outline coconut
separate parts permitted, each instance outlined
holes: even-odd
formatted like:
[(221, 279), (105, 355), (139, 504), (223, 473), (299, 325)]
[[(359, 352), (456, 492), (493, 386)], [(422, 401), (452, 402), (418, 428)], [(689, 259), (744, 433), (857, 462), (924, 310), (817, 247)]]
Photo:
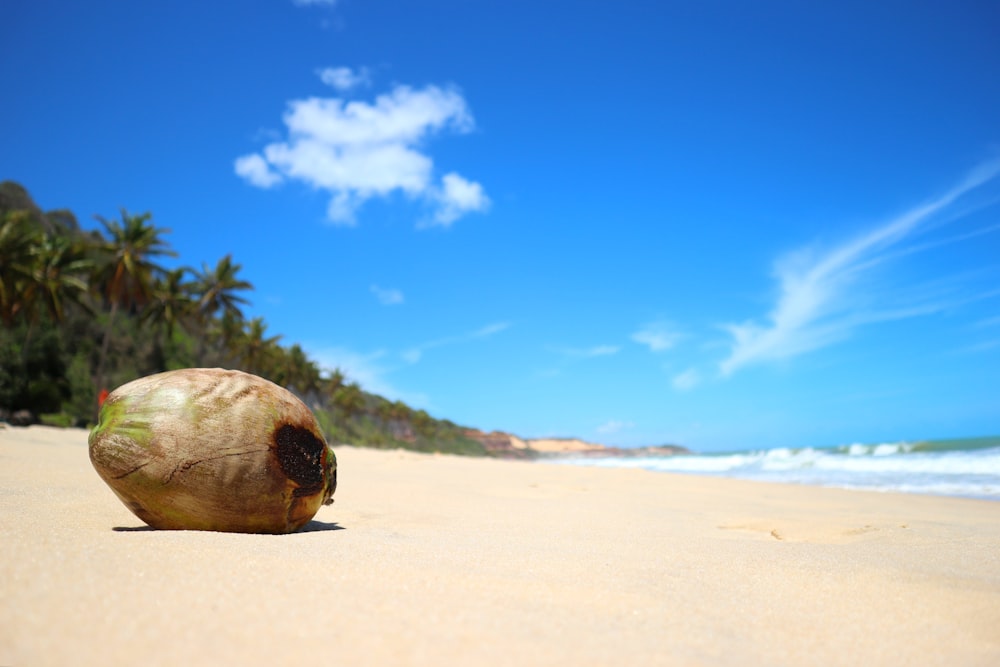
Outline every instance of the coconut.
[(153, 528), (259, 533), (288, 533), (299, 529), (311, 520), (322, 504), (331, 504), (336, 485), (336, 458), (308, 407), (288, 390), (257, 376), (238, 371), (219, 369), (184, 369), (148, 376), (125, 384), (107, 396), (89, 440), (90, 458), (99, 475), (136, 516)]

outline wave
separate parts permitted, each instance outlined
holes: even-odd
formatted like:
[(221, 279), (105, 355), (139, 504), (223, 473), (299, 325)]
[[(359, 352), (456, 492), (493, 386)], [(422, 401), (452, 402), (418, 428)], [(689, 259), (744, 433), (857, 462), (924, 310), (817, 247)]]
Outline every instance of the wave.
[(582, 458), (568, 459), (565, 463), (594, 466), (640, 468), (662, 472), (716, 475), (771, 481), (812, 484), (845, 488), (965, 496), (1000, 500), (1000, 437), (971, 439), (867, 444), (858, 443), (829, 448), (780, 448), (730, 453), (657, 457), (615, 457), (595, 459)]
[(831, 448), (838, 453), (844, 451), (852, 455), (883, 455), (892, 454), (975, 451), (1000, 447), (1000, 436), (991, 436), (987, 437), (929, 440), (908, 442), (904, 441), (892, 443), (868, 444), (859, 443)]

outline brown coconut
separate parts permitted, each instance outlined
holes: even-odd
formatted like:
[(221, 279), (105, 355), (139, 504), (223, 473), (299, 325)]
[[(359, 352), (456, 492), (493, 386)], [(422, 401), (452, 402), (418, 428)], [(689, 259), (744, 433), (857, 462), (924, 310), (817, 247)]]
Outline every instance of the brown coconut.
[(131, 511), (153, 528), (262, 533), (286, 533), (296, 531), (311, 520), (322, 504), (331, 504), (336, 485), (336, 459), (309, 408), (289, 391), (258, 376), (238, 371), (218, 369), (183, 369), (144, 377), (121, 386), (108, 396), (89, 439), (90, 458), (97, 472)]

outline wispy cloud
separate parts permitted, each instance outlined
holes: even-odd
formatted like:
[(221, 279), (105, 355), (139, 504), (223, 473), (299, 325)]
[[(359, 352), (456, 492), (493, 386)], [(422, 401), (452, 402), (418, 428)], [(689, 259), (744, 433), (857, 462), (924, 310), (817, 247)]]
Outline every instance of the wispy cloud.
[(488, 338), (507, 329), (511, 326), (509, 322), (497, 322), (485, 326), (474, 331), (453, 336), (443, 337), (414, 346), (404, 351), (401, 356), (406, 362), (411, 364), (419, 362), (427, 350)]
[(993, 339), (970, 345), (957, 351), (961, 353), (980, 353), (997, 349), (1000, 345), (1000, 339)]
[(795, 357), (845, 339), (860, 326), (874, 322), (906, 318), (938, 312), (949, 304), (945, 301), (934, 299), (921, 299), (899, 302), (897, 294), (881, 294), (873, 290), (873, 277), (876, 268), (897, 256), (909, 253), (913, 248), (899, 248), (900, 244), (931, 225), (937, 216), (950, 212), (950, 207), (962, 196), (992, 180), (1000, 173), (1000, 160), (982, 164), (941, 197), (907, 212), (845, 243), (824, 252), (807, 248), (785, 255), (776, 262), (774, 272), (779, 284), (779, 298), (764, 324), (750, 321), (723, 327), (733, 336), (730, 353), (720, 364), (720, 372), (725, 376), (750, 365)]
[(293, 4), (300, 6), (334, 6), (337, 2), (337, 0), (292, 0)]
[(665, 322), (654, 322), (643, 327), (632, 335), (631, 338), (634, 342), (647, 346), (652, 352), (662, 352), (670, 349), (675, 346), (682, 336), (675, 330), (673, 326)]
[(595, 428), (597, 434), (606, 435), (612, 435), (634, 428), (635, 423), (627, 421), (611, 420)]
[(610, 345), (596, 345), (596, 346), (585, 348), (569, 348), (565, 347), (551, 348), (556, 352), (564, 356), (574, 358), (583, 359), (609, 356), (617, 354), (620, 350), (620, 346)]
[(373, 284), (370, 288), (371, 291), (382, 305), (398, 305), (404, 303), (404, 296), (401, 290), (395, 289), (386, 289)]
[(696, 369), (690, 368), (676, 375), (672, 379), (672, 386), (679, 391), (688, 391), (692, 389), (701, 382), (701, 375)]
[(567, 347), (547, 346), (546, 350), (560, 356), (554, 362), (554, 366), (535, 372), (534, 377), (541, 379), (550, 379), (561, 376), (566, 368), (594, 359), (616, 355), (620, 351), (621, 346), (603, 344), (589, 347)]
[(1000, 316), (994, 316), (979, 321), (974, 324), (978, 328), (984, 328), (989, 327), (1000, 326)]
[[(431, 85), (418, 89), (398, 84), (388, 92), (377, 96), (373, 102), (315, 97), (289, 101), (283, 119), (288, 139), (269, 143), (261, 151), (236, 158), (234, 172), (255, 187), (272, 188), (286, 181), (298, 181), (330, 194), (326, 217), (335, 224), (354, 225), (359, 208), (368, 200), (399, 193), (423, 202), (432, 211), (420, 226), (449, 226), (466, 214), (486, 211), (491, 203), (482, 185), (451, 171), (435, 183), (434, 164), (426, 149), (427, 138), (446, 130), (461, 134), (472, 132), (475, 123), (463, 96), (457, 90)], [(365, 81), (368, 73), (347, 68), (329, 68), (318, 71), (322, 81), (341, 91), (353, 88)]]

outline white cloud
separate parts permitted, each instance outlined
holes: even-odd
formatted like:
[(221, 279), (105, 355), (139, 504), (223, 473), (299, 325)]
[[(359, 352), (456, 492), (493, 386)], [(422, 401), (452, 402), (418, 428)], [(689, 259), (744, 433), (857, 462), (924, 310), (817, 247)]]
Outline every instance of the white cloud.
[(631, 338), (634, 342), (648, 346), (652, 352), (660, 352), (665, 351), (673, 347), (681, 337), (670, 325), (664, 322), (655, 322), (644, 327), (632, 335)]
[(672, 384), (675, 389), (679, 391), (687, 391), (698, 385), (701, 381), (701, 377), (699, 373), (696, 369), (689, 369), (676, 375), (672, 380)]
[(780, 258), (774, 266), (780, 289), (779, 297), (765, 324), (749, 321), (724, 327), (732, 336), (731, 354), (719, 364), (722, 375), (728, 375), (748, 365), (790, 358), (837, 342), (849, 336), (861, 325), (881, 321), (906, 318), (940, 311), (947, 304), (939, 299), (899, 299), (902, 293), (880, 295), (872, 281), (874, 269), (890, 260), (910, 253), (914, 249), (896, 248), (900, 243), (931, 225), (935, 216), (943, 213), (963, 195), (995, 178), (1000, 172), (1000, 160), (980, 165), (955, 187), (934, 201), (918, 207), (839, 246), (824, 252), (802, 249)]
[(292, 0), (294, 5), (301, 6), (310, 6), (314, 5), (325, 6), (334, 6), (338, 0)]
[[(313, 97), (290, 101), (283, 119), (288, 135), (287, 140), (271, 142), (259, 152), (236, 159), (236, 173), (257, 187), (271, 187), (283, 178), (301, 182), (330, 193), (327, 217), (336, 224), (354, 224), (357, 211), (367, 200), (400, 192), (411, 198), (423, 200), (432, 210), (430, 217), (434, 224), (447, 226), (466, 213), (486, 210), (489, 200), (481, 185), (452, 172), (445, 175), (437, 185), (433, 179), (433, 159), (423, 150), (428, 136), (447, 130), (465, 134), (473, 129), (474, 121), (463, 97), (456, 91), (431, 85), (420, 89), (399, 85), (371, 102)], [(329, 82), (339, 81), (338, 77), (328, 73), (339, 68), (322, 70), (321, 76)]]
[(413, 347), (403, 351), (400, 356), (408, 363), (413, 364), (420, 361), (425, 351), (432, 349), (476, 340), (490, 337), (505, 330), (511, 326), (507, 321), (490, 324), (472, 332), (436, 339)]
[(266, 189), (275, 185), (283, 180), (281, 175), (272, 171), (265, 160), (260, 155), (252, 154), (237, 159), (234, 166), (236, 173), (244, 178), (254, 186)]
[(465, 214), (473, 212), (484, 212), (489, 209), (490, 201), (480, 184), (468, 181), (456, 173), (452, 172), (445, 175), (442, 179), (443, 188), (437, 193), (436, 197), (440, 205), (429, 224), (447, 227)]
[(341, 92), (346, 92), (357, 87), (371, 85), (370, 76), (367, 68), (361, 68), (355, 71), (347, 67), (330, 67), (319, 70), (318, 73), (322, 82)]
[(404, 303), (404, 295), (399, 289), (388, 289), (382, 288), (377, 285), (372, 285), (370, 288), (371, 291), (382, 305), (398, 305)]

